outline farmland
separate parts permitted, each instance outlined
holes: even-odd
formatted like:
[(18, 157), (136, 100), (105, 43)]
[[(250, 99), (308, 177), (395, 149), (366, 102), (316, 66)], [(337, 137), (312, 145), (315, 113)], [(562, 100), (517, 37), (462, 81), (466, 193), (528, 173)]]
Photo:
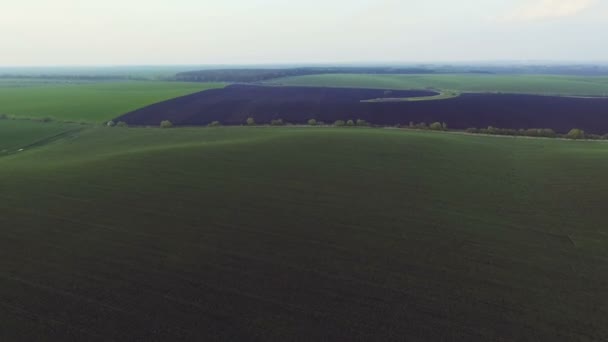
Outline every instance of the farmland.
[(106, 82), (95, 82), (48, 80), (22, 80), (0, 79), (0, 113), (20, 118), (47, 118), (59, 121), (65, 121), (99, 123), (106, 121), (130, 111), (158, 102), (212, 88), (223, 87), (223, 84), (191, 83), (140, 81)]
[[(270, 86), (234, 84), (128, 81), (117, 82), (65, 79), (3, 79), (0, 83), (0, 112), (15, 120), (0, 119), (0, 341), (94, 341), (291, 340), (296, 336), (306, 340), (515, 341), (519, 340), (592, 341), (608, 339), (608, 235), (604, 228), (607, 196), (608, 142), (493, 137), (380, 128), (295, 127), (143, 128), (170, 119), (176, 126), (205, 125), (213, 121), (241, 126), (249, 116), (261, 125), (280, 118), (292, 123), (361, 119), (384, 126), (413, 122), (447, 122), (452, 129), (493, 126), (509, 128), (543, 127), (565, 132), (574, 127), (608, 134), (608, 99), (549, 95), (599, 95), (603, 79), (556, 76), (520, 76), (515, 87), (513, 76), (451, 75), (322, 75), (278, 80)], [(98, 125), (110, 119), (127, 121), (132, 128)], [(497, 94), (514, 87), (527, 94)], [(585, 89), (580, 82), (597, 82)]]
[(267, 83), (293, 86), (352, 87), (390, 89), (425, 89), (430, 88), (440, 90), (450, 90), (462, 92), (489, 93), (503, 93), (572, 96), (608, 96), (608, 77), (602, 76), (567, 76), (545, 75), (477, 75), (465, 74), (415, 75), (375, 75), (353, 74), (332, 74), (328, 75), (315, 75), (283, 78), (270, 81)]
[(6, 0), (2, 5), (0, 56), (0, 342), (393, 342), (608, 342), (608, 44), (608, 0), (428, 1), (371, 0), (293, 1)]
[(83, 129), (83, 126), (73, 124), (57, 123), (51, 123), (41, 124), (38, 122), (18, 120), (0, 120), (0, 157), (9, 154), (16, 153), (20, 149), (24, 149), (49, 142), (54, 139), (63, 137), (66, 133), (73, 132)]
[[(491, 126), (511, 129), (550, 128), (563, 134), (574, 128), (580, 128), (592, 133), (603, 134), (608, 133), (608, 98), (585, 98), (561, 97), (515, 94), (478, 94), (466, 93), (459, 96), (445, 98), (433, 91), (393, 90), (350, 88), (231, 85), (225, 88), (208, 91), (170, 100), (137, 110), (119, 118), (133, 125), (157, 125), (163, 120), (170, 120), (177, 125), (205, 125), (215, 121), (231, 125), (243, 125), (248, 117), (253, 117), (257, 123), (266, 123), (279, 118), (291, 123), (305, 124), (310, 118), (332, 124), (335, 120), (351, 120), (362, 119), (376, 125), (406, 125), (410, 122), (446, 122), (451, 128), (462, 129)], [(415, 98), (415, 101), (390, 101), (395, 98)], [(419, 101), (426, 98), (430, 100)]]
[(205, 340), (286, 340), (295, 337), (310, 340), (506, 340), (596, 341), (608, 339), (608, 236), (604, 228), (606, 219), (608, 148), (607, 143), (503, 138), (379, 129), (225, 127), (165, 129), (115, 128), (0, 119), (0, 143), (3, 149), (24, 151), (0, 156), (0, 341)]

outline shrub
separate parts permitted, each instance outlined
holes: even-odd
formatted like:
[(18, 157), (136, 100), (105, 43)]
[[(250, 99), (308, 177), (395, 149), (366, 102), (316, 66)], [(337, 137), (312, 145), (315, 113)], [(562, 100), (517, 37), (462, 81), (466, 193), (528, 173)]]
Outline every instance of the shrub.
[(246, 124), (250, 126), (255, 125), (255, 121), (254, 118), (250, 117), (248, 119), (247, 117)]
[(428, 129), (428, 127), (426, 123), (425, 122), (421, 122), (421, 123), (415, 125), (415, 128), (420, 129)]
[(571, 130), (570, 131), (566, 136), (566, 138), (571, 139), (584, 139), (585, 137), (585, 133), (583, 130), (577, 129), (576, 128)]
[(308, 125), (312, 126), (316, 126), (317, 125), (317, 121), (315, 119), (312, 119), (308, 120)]
[(106, 124), (106, 126), (110, 127), (114, 127), (116, 124), (115, 122), (111, 120), (112, 121), (108, 121)]
[(123, 121), (119, 121), (116, 125), (118, 127), (128, 127), (128, 124), (127, 123)]
[(524, 131), (518, 131), (517, 134), (522, 135), (534, 137), (555, 137), (558, 135), (551, 129), (528, 129)]
[(440, 131), (444, 129), (443, 128), (442, 124), (438, 122), (434, 122), (428, 127), (432, 130)]
[(355, 126), (355, 122), (352, 120), (348, 120), (346, 124), (348, 126)]
[(221, 123), (218, 121), (213, 121), (207, 125), (209, 126), (207, 127), (217, 127), (221, 126)]
[(284, 125), (284, 121), (283, 120), (279, 118), (280, 119), (275, 119), (271, 120), (270, 124), (273, 126), (282, 126)]
[(369, 123), (364, 120), (360, 119), (357, 119), (356, 124), (358, 126), (369, 126)]
[(171, 121), (167, 120), (163, 120), (162, 122), (161, 120), (160, 127), (163, 128), (171, 128), (173, 127), (173, 123)]
[(8, 119), (8, 115), (4, 114), (0, 114), (0, 120), (6, 120)]
[(554, 130), (550, 129), (518, 129), (520, 130), (512, 129), (498, 128), (491, 126), (484, 129), (470, 128), (466, 129), (465, 132), (474, 134), (478, 133), (496, 135), (518, 136), (541, 137), (548, 137), (553, 138), (558, 136)]
[(518, 135), (518, 133), (517, 131), (512, 129), (508, 129), (496, 128), (492, 127), (492, 129), (489, 129), (488, 132), (490, 134), (498, 135), (502, 135), (513, 136)]
[(602, 139), (607, 140), (608, 140), (608, 134), (606, 134), (602, 136)]
[(485, 134), (496, 135), (501, 135), (512, 136), (523, 135), (538, 136), (540, 131), (539, 129), (517, 130), (513, 129), (497, 128), (492, 126), (488, 126), (488, 128), (479, 130), (479, 133)]
[(557, 135), (557, 133), (552, 129), (541, 129), (541, 136), (546, 137), (555, 138)]
[(341, 120), (338, 120), (334, 122), (334, 126), (340, 127), (345, 126), (346, 122), (345, 124), (345, 121)]

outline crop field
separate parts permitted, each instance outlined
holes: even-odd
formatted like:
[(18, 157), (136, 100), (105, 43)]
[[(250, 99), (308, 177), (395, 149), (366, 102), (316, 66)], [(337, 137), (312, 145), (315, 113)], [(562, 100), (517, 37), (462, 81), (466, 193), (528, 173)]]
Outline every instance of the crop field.
[(74, 124), (58, 123), (51, 123), (41, 124), (38, 122), (19, 120), (0, 120), (0, 157), (10, 154), (17, 153), (21, 149), (28, 149), (35, 146), (48, 143), (55, 139), (63, 138), (66, 134), (83, 129), (83, 126)]
[[(433, 91), (386, 91), (378, 89), (356, 89), (350, 88), (231, 85), (225, 88), (202, 92), (156, 104), (133, 112), (118, 118), (134, 125), (157, 125), (163, 120), (170, 120), (177, 125), (205, 125), (215, 121), (233, 125), (243, 125), (248, 117), (253, 117), (257, 123), (266, 123), (279, 118), (291, 123), (305, 124), (311, 118), (328, 123), (338, 120), (362, 119), (377, 125), (406, 125), (410, 122), (446, 122), (451, 128), (460, 129), (490, 126), (515, 129), (538, 128), (550, 128), (563, 134), (574, 128), (583, 129), (590, 133), (603, 134), (608, 133), (608, 98), (589, 98), (557, 97), (519, 94), (462, 94), (456, 97), (438, 99)], [(416, 97), (417, 101), (379, 101), (377, 98), (395, 99)], [(419, 101), (426, 98), (430, 100)]]
[(608, 200), (608, 143), (491, 137), (381, 129), (352, 128), (240, 127), (160, 129), (122, 128), (0, 120), (0, 143), (3, 149), (23, 152), (0, 154), (0, 341), (100, 341), (291, 340), (295, 336), (305, 340), (512, 341), (599, 341), (608, 339), (608, 236), (605, 207)]
[(608, 96), (608, 77), (582, 76), (525, 75), (461, 75), (457, 74), (421, 75), (375, 75), (353, 74), (331, 74), (327, 75), (315, 75), (284, 78), (268, 81), (268, 83), (293, 86), (336, 87), (355, 87), (389, 89), (423, 89), (430, 88), (440, 90), (450, 90), (462, 92), (471, 92), (480, 93), (484, 92), (547, 95), (574, 96)]
[(36, 80), (7, 80), (0, 80), (0, 114), (10, 115), (21, 118), (47, 118), (59, 121), (66, 121), (96, 123), (102, 123), (130, 111), (155, 103), (212, 88), (224, 87), (222, 84), (139, 81), (107, 82), (62, 81)]

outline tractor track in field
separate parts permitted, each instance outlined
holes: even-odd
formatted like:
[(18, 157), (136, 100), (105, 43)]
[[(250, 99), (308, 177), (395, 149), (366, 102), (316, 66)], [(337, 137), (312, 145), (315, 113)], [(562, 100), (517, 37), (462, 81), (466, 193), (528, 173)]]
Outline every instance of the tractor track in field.
[(65, 138), (69, 138), (71, 134), (77, 133), (82, 131), (82, 127), (77, 129), (73, 129), (66, 131), (47, 137), (40, 139), (11, 151), (7, 151), (3, 153), (0, 153), (0, 158), (12, 155), (30, 150), (34, 148), (42, 147)]

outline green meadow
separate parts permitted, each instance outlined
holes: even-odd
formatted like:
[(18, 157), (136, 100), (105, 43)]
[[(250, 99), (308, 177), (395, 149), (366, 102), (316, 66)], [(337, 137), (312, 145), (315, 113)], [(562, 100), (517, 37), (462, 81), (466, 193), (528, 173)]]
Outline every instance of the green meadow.
[(608, 144), (600, 142), (493, 137), (383, 129), (347, 128), (242, 127), (159, 129), (107, 127), (0, 119), (0, 187), (0, 340), (124, 341), (263, 340), (288, 340), (296, 336), (313, 340), (350, 340), (466, 341), (599, 341), (608, 339), (608, 234), (605, 229), (608, 197)]
[(150, 81), (96, 82), (75, 81), (23, 80), (0, 79), (0, 114), (20, 118), (41, 119), (46, 118), (58, 121), (85, 122), (90, 123), (102, 123), (139, 108), (173, 98), (209, 89), (223, 87), (225, 84), (193, 83)]
[(463, 92), (491, 92), (537, 94), (546, 95), (581, 96), (608, 96), (608, 77), (559, 76), (551, 75), (490, 75), (482, 74), (478, 75), (464, 74), (412, 75), (378, 75), (356, 74), (326, 74), (285, 78), (273, 80), (267, 83), (295, 86), (320, 86), (343, 87), (355, 87), (389, 89), (424, 89), (429, 88), (441, 90), (449, 90)]

